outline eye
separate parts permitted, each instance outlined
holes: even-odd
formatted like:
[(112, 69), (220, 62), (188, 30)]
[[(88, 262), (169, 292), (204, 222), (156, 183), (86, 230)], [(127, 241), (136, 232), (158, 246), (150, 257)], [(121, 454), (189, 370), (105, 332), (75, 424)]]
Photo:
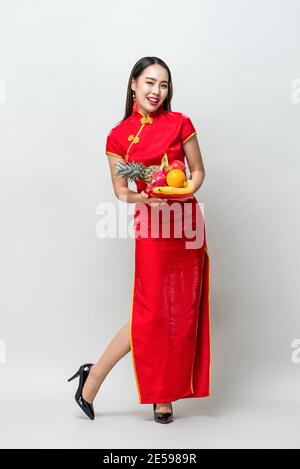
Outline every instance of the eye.
[[(168, 86), (169, 85), (163, 84), (162, 87), (167, 88)], [(153, 85), (153, 83), (148, 81), (149, 82), (145, 82), (148, 84)]]

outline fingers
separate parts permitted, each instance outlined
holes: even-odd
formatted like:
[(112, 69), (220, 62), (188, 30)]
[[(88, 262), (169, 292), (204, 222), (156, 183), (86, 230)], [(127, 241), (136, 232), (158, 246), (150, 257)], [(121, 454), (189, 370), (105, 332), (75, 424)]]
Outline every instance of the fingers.
[[(167, 204), (166, 203), (170, 200), (172, 200), (173, 199), (165, 198), (158, 198), (150, 197), (145, 191), (141, 191), (142, 198), (144, 199), (143, 201), (148, 204), (154, 205), (154, 206)], [(192, 199), (194, 196), (193, 192), (192, 194), (188, 195), (187, 196), (183, 198), (179, 198), (178, 200), (183, 202)]]
[(151, 205), (162, 205), (166, 203), (165, 199), (163, 199), (151, 198), (150, 200), (145, 203), (147, 203)]
[(159, 198), (149, 197), (149, 195), (143, 191), (141, 191), (142, 198), (146, 200), (143, 201), (148, 204), (154, 205), (162, 205), (166, 203), (167, 203), (167, 199), (163, 199)]
[(147, 204), (155, 206), (159, 205), (163, 205), (167, 203), (166, 202), (164, 199), (156, 199), (152, 198), (154, 199), (151, 198), (151, 201), (145, 203), (149, 203)]
[(180, 198), (179, 200), (181, 200), (183, 202), (193, 198), (193, 195), (189, 195), (191, 196), (188, 196), (184, 198)]

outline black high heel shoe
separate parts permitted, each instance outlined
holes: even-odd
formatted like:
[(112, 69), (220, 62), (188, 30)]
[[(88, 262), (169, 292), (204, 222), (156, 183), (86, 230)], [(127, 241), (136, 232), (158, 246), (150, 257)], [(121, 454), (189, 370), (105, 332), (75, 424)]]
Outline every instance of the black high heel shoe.
[(171, 412), (161, 413), (163, 412), (157, 412), (155, 411), (156, 407), (157, 404), (153, 404), (154, 412), (154, 421), (158, 423), (162, 423), (165, 424), (173, 421), (173, 412), (172, 403), (170, 403), (171, 407)]
[(95, 419), (94, 418), (94, 411), (93, 404), (88, 402), (82, 397), (82, 393), (83, 387), (89, 374), (90, 370), (93, 365), (93, 363), (89, 363), (82, 365), (79, 369), (72, 377), (68, 379), (68, 382), (79, 376), (79, 383), (78, 388), (75, 395), (75, 399), (77, 403), (80, 407), (91, 420)]

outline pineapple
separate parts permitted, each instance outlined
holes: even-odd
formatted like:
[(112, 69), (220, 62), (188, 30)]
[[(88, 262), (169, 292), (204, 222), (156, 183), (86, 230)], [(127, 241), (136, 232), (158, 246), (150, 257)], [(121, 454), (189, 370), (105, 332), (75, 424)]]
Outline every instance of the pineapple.
[(145, 175), (144, 178), (147, 183), (149, 183), (151, 179), (154, 172), (159, 169), (159, 166), (157, 165), (152, 165), (148, 167), (147, 167), (145, 171)]
[(147, 166), (140, 162), (136, 162), (132, 161), (127, 163), (120, 162), (115, 165), (116, 169), (116, 176), (118, 176), (131, 181), (140, 180), (144, 180), (149, 183), (154, 172), (160, 168), (156, 165)]

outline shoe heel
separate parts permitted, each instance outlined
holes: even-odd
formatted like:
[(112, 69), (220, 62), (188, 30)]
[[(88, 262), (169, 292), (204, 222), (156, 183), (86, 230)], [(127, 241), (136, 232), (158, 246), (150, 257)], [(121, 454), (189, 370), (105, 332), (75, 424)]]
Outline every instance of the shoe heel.
[(80, 375), (80, 370), (78, 370), (73, 376), (68, 379), (68, 383), (69, 382), (74, 379)]
[(93, 403), (86, 402), (82, 395), (82, 391), (87, 378), (89, 374), (90, 370), (93, 365), (93, 363), (86, 363), (81, 366), (75, 374), (66, 381), (70, 381), (79, 376), (79, 382), (77, 390), (75, 396), (74, 396), (77, 403), (85, 414), (92, 420), (95, 418), (93, 404)]

